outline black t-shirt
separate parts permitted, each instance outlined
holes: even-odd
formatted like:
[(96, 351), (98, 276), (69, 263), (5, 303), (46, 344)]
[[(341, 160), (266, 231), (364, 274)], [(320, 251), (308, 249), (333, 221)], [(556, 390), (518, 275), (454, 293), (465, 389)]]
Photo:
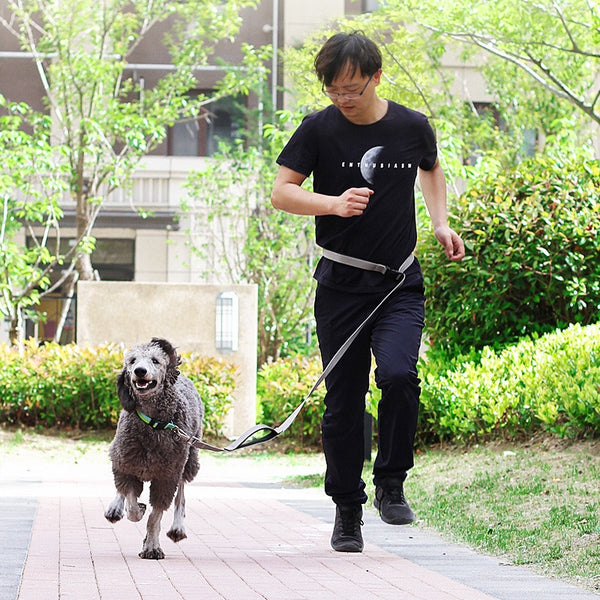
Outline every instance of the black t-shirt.
[[(363, 215), (347, 218), (329, 215), (315, 217), (317, 245), (337, 252), (397, 268), (413, 250), (417, 241), (414, 189), (417, 167), (429, 171), (436, 164), (437, 152), (434, 132), (423, 114), (388, 100), (388, 112), (381, 120), (369, 125), (356, 125), (347, 120), (336, 107), (332, 105), (305, 118), (278, 157), (277, 163), (306, 176), (313, 174), (313, 188), (316, 193), (338, 196), (350, 187), (370, 187), (374, 192)], [(319, 283), (341, 290), (356, 292), (369, 292), (388, 288), (394, 283), (379, 274), (347, 266), (322, 258), (316, 268), (315, 277)]]

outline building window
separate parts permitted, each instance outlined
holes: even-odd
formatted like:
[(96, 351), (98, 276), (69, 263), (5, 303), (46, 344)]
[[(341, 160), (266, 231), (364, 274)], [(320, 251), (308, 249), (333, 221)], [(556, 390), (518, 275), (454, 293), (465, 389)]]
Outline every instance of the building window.
[[(483, 121), (488, 121), (489, 124), (501, 130), (505, 130), (506, 126), (497, 108), (492, 103), (486, 102), (472, 102), (469, 109), (474, 111), (479, 119)], [(464, 164), (469, 165), (475, 165), (480, 159), (484, 152), (482, 148), (477, 144), (472, 142), (468, 154), (464, 160)]]
[(215, 334), (215, 345), (218, 350), (223, 353), (231, 353), (238, 350), (239, 325), (239, 303), (237, 294), (234, 292), (222, 292), (217, 296), (216, 305)]
[(492, 103), (488, 102), (473, 102), (472, 105), (473, 108), (477, 114), (482, 119), (490, 119), (493, 124), (500, 129), (503, 130), (505, 129), (505, 124), (500, 115), (500, 113), (496, 107)]
[(172, 156), (211, 156), (217, 151), (220, 141), (232, 142), (240, 138), (243, 120), (242, 110), (237, 99), (231, 98), (221, 98), (204, 106), (196, 119), (186, 119), (176, 123), (170, 128), (168, 138), (168, 154)]
[(98, 238), (92, 256), (92, 265), (99, 275), (101, 280), (108, 281), (133, 281), (135, 273), (135, 241), (132, 239), (120, 239)]
[[(479, 118), (488, 120), (492, 124), (500, 130), (506, 132), (508, 129), (506, 122), (501, 116), (499, 111), (493, 104), (485, 102), (474, 102), (471, 106), (476, 112)], [(534, 156), (539, 141), (538, 138), (538, 132), (533, 129), (525, 129), (522, 134), (523, 136), (521, 147), (521, 156)], [(479, 148), (473, 147), (471, 153), (464, 162), (471, 165), (476, 164), (480, 156)]]
[(199, 123), (195, 120), (181, 121), (174, 124), (170, 132), (170, 149), (169, 154), (176, 156), (198, 156), (200, 146)]
[[(135, 273), (135, 239), (123, 238), (97, 238), (91, 257), (93, 267), (98, 273), (101, 280), (110, 281), (133, 281)], [(62, 238), (60, 242), (60, 253), (65, 255), (74, 243), (73, 239)], [(56, 240), (49, 240), (47, 245), (51, 252), (55, 253)], [(56, 271), (51, 277), (52, 284), (59, 279), (60, 273)], [(27, 244), (30, 248), (33, 243), (32, 238), (27, 238)]]
[(526, 129), (523, 133), (523, 143), (521, 149), (522, 155), (529, 157), (534, 156), (538, 145), (538, 134), (536, 130), (532, 129)]

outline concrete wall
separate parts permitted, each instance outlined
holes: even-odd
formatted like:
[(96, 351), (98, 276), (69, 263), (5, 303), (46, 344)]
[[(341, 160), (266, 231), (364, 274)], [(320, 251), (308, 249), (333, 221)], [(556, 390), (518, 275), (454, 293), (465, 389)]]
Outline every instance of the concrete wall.
[[(137, 343), (149, 341), (153, 337), (165, 337), (181, 351), (195, 351), (204, 355), (220, 358), (236, 365), (238, 369), (237, 382), (233, 406), (225, 427), (226, 435), (235, 437), (256, 423), (256, 391), (257, 285), (211, 285), (176, 283), (145, 283), (97, 281), (78, 282), (77, 299), (77, 344), (97, 345), (107, 343), (121, 343), (128, 347)], [(239, 299), (239, 342), (237, 351), (225, 354), (218, 351), (215, 346), (216, 298), (222, 292), (235, 292)]]

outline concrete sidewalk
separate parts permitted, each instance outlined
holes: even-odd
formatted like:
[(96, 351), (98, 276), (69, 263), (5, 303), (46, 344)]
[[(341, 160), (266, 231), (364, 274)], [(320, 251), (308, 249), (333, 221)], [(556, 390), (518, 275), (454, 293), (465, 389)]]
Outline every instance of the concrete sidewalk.
[(366, 511), (364, 528), (365, 548), (362, 554), (335, 553), (329, 544), (334, 513), (333, 506), (320, 489), (284, 489), (275, 479), (267, 461), (251, 469), (233, 458), (209, 462), (187, 489), (187, 539), (175, 545), (166, 536), (173, 514), (165, 513), (161, 543), (167, 557), (159, 562), (139, 559), (146, 519), (137, 524), (124, 520), (112, 526), (102, 515), (114, 492), (109, 463), (64, 465), (59, 468), (20, 464), (0, 469), (0, 542), (3, 550), (0, 560), (0, 600), (152, 600), (306, 600), (381, 600), (598, 600), (599, 596), (576, 587), (535, 575), (526, 569), (505, 565), (493, 558), (482, 556), (464, 547), (452, 545), (414, 526), (395, 527), (384, 524), (371, 509)]

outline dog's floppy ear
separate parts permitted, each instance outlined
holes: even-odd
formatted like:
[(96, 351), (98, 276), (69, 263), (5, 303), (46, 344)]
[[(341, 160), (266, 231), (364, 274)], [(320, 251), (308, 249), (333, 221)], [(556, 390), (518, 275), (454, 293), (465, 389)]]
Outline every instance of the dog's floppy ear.
[(180, 373), (178, 367), (180, 363), (180, 358), (172, 344), (165, 339), (153, 337), (151, 341), (152, 344), (159, 346), (164, 353), (169, 357), (169, 364), (167, 370), (166, 378), (169, 384), (174, 384)]
[(123, 369), (117, 379), (117, 393), (123, 409), (129, 412), (133, 412), (135, 409), (135, 400), (130, 393), (130, 384), (128, 375), (126, 369)]

